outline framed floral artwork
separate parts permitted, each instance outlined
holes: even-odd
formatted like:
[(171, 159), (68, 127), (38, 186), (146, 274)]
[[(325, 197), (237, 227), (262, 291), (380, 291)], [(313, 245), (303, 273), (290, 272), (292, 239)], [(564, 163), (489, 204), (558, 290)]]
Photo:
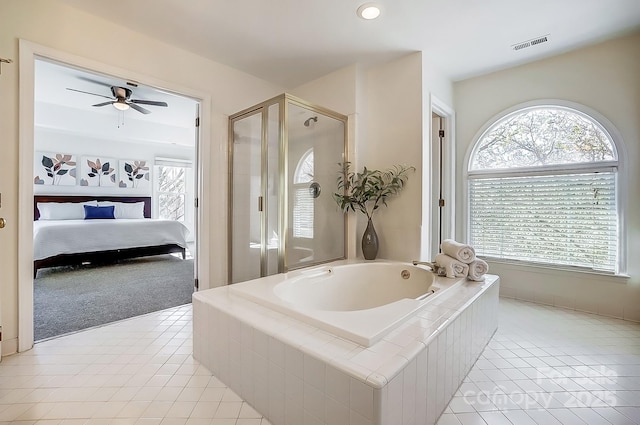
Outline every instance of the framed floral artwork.
[(83, 157), (80, 165), (81, 171), (80, 186), (116, 187), (117, 184), (117, 174), (118, 160), (112, 158), (98, 157)]
[(151, 184), (150, 175), (150, 167), (145, 160), (119, 160), (119, 182), (118, 186), (122, 188), (149, 188)]
[(76, 185), (76, 155), (61, 153), (57, 153), (37, 152), (35, 156), (34, 169), (34, 184), (43, 185), (48, 185), (69, 186)]

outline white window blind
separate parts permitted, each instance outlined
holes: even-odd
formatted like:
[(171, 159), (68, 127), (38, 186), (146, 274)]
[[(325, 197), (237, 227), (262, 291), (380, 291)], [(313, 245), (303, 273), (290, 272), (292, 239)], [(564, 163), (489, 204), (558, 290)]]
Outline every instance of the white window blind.
[(618, 255), (618, 238), (616, 200), (616, 171), (536, 176), (470, 177), (469, 182), (470, 241), (479, 256), (532, 262), (582, 267), (605, 272), (617, 273)]
[(293, 222), (293, 236), (300, 238), (313, 238), (314, 232), (313, 226), (314, 220), (314, 199), (312, 195), (312, 192), (306, 184), (303, 188), (299, 186), (294, 189)]
[(293, 178), (293, 214), (292, 225), (293, 237), (300, 238), (308, 238), (310, 239), (314, 237), (314, 199), (312, 195), (313, 192), (308, 185), (313, 181), (314, 173), (314, 151), (312, 147), (302, 155), (296, 167)]

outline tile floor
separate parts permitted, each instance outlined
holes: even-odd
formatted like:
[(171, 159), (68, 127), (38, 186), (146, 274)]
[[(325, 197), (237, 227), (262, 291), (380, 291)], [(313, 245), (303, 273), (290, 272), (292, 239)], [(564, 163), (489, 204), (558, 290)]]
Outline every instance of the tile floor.
[[(41, 343), (29, 352), (4, 358), (0, 365), (0, 424), (147, 424), (270, 425), (267, 421), (191, 357), (191, 305), (170, 309)], [(500, 328), (439, 420), (437, 425), (507, 425), (640, 424), (640, 324), (502, 298)]]
[(500, 298), (500, 324), (498, 330), (438, 421), (438, 425), (567, 425), (582, 424), (597, 425), (640, 424), (640, 324), (547, 306)]
[(83, 424), (100, 425), (113, 424), (184, 425), (270, 425), (265, 419), (192, 358), (192, 307), (187, 305), (158, 312), (36, 344), (33, 350), (4, 358), (0, 365), (0, 424)]

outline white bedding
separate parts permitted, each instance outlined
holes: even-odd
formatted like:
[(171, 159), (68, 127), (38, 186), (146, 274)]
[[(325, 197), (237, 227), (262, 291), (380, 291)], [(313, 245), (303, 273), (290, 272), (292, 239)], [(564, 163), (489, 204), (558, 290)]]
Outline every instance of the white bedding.
[(93, 220), (40, 220), (34, 221), (34, 260), (42, 260), (56, 255), (130, 248), (171, 244), (177, 244), (185, 249), (188, 231), (185, 225), (178, 221), (154, 219), (97, 219)]

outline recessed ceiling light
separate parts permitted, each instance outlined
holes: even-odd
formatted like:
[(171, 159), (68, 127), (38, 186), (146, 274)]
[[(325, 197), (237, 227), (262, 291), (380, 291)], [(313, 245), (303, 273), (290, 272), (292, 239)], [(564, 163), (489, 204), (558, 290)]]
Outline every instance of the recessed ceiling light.
[(365, 3), (360, 6), (357, 10), (357, 15), (363, 19), (367, 20), (371, 20), (375, 19), (379, 17), (381, 13), (381, 9), (377, 4), (373, 3)]

